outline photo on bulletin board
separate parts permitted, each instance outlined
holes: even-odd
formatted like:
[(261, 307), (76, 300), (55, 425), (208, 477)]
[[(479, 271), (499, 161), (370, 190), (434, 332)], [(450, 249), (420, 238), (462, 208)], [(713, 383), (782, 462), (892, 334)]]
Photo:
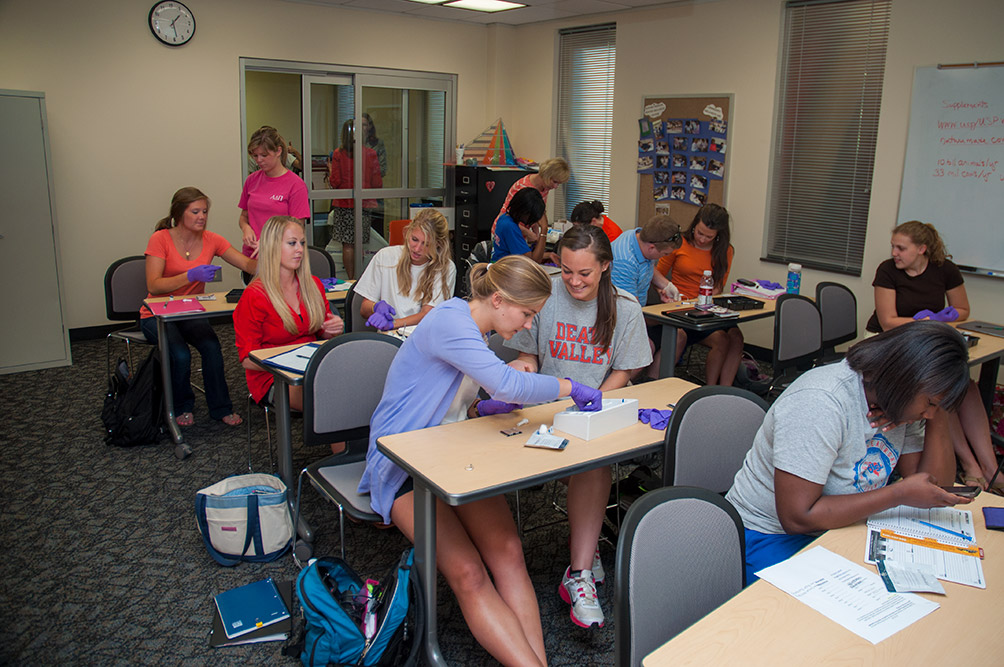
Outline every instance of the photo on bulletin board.
[[(681, 227), (688, 224), (700, 206), (710, 202), (726, 205), (726, 188), (729, 166), (727, 146), (734, 101), (732, 94), (680, 95), (651, 95), (643, 97), (639, 141), (649, 137), (652, 141), (650, 151), (642, 151), (639, 143), (639, 177), (638, 218), (639, 224), (655, 215), (657, 210), (666, 211)], [(652, 155), (652, 163), (641, 163), (644, 154)], [(663, 145), (659, 141), (668, 143), (668, 157)], [(661, 130), (658, 137), (654, 131), (657, 127)]]
[(652, 133), (655, 138), (658, 139), (662, 138), (664, 130), (663, 129), (664, 125), (662, 120), (657, 120), (652, 123)]
[(654, 155), (650, 153), (640, 154), (638, 158), (638, 172), (641, 173), (650, 174), (654, 168)]
[(656, 153), (660, 155), (664, 155), (668, 156), (670, 152), (669, 142), (665, 140), (657, 140), (655, 143), (655, 149)]

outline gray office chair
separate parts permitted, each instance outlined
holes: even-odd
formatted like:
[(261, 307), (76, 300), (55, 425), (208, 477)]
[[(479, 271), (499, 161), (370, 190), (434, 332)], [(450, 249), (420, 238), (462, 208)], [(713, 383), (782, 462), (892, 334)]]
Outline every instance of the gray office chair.
[(768, 403), (755, 394), (739, 388), (720, 386), (703, 386), (685, 394), (676, 405), (666, 431), (662, 482), (664, 486), (696, 486), (724, 494), (732, 485), (735, 475), (739, 470), (768, 409)]
[(314, 276), (320, 279), (335, 277), (336, 273), (336, 266), (333, 258), (325, 249), (315, 246), (308, 246), (309, 259), (311, 271)]
[(361, 313), (361, 307), (364, 297), (356, 293), (355, 288), (355, 282), (346, 290), (344, 326), (345, 333), (356, 332), (377, 332), (377, 329), (366, 325), (366, 320)]
[(817, 284), (815, 296), (816, 304), (820, 312), (822, 332), (822, 350), (820, 360), (824, 363), (840, 360), (844, 355), (835, 351), (835, 346), (855, 339), (857, 335), (857, 307), (855, 294), (844, 285), (834, 282), (822, 282)]
[(774, 398), (803, 371), (811, 367), (822, 347), (822, 327), (820, 313), (815, 303), (809, 298), (794, 294), (784, 294), (777, 298), (774, 323), (774, 340), (772, 362), (773, 381), (768, 397)]
[(692, 487), (667, 487), (648, 492), (635, 502), (626, 514), (617, 546), (614, 598), (615, 660), (619, 667), (636, 666), (648, 654), (742, 590), (745, 583), (744, 555), (745, 551), (744, 528), (738, 513), (727, 500), (709, 490)]
[(114, 261), (105, 272), (104, 281), (106, 318), (113, 321), (131, 321), (128, 327), (109, 333), (106, 338), (106, 368), (110, 367), (110, 346), (112, 338), (125, 342), (129, 369), (133, 367), (131, 355), (131, 344), (151, 345), (139, 327), (140, 309), (148, 293), (147, 291), (144, 256), (131, 256)]
[[(381, 522), (381, 517), (370, 509), (369, 496), (356, 493), (365, 465), (365, 457), (368, 444), (370, 419), (382, 396), (387, 373), (402, 341), (394, 337), (366, 332), (354, 332), (336, 337), (326, 342), (313, 355), (306, 368), (303, 385), (304, 445), (327, 445), (333, 442), (346, 441), (344, 452), (327, 457), (304, 468), (299, 475), (294, 526), (298, 525), (299, 501), (303, 478), (307, 478), (315, 490), (338, 507), (341, 554), (345, 559), (344, 513), (360, 521)], [(299, 562), (308, 559), (313, 547), (299, 540), (294, 548), (294, 555)]]

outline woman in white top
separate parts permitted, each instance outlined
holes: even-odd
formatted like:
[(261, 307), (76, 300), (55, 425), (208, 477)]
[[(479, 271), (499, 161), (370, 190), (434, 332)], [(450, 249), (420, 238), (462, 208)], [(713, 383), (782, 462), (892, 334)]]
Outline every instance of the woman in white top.
[(374, 257), (355, 286), (355, 292), (364, 298), (360, 310), (368, 325), (384, 330), (417, 325), (434, 306), (450, 298), (454, 291), (456, 272), (449, 246), (447, 219), (440, 213), (431, 208), (421, 212), (404, 230), (405, 245), (384, 247)]

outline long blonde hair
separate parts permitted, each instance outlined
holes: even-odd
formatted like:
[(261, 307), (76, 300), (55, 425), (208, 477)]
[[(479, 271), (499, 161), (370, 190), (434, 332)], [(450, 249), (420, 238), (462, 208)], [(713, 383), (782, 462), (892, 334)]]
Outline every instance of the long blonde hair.
[[(265, 224), (260, 235), (259, 248), (258, 277), (251, 283), (259, 282), (267, 295), (272, 306), (281, 319), (285, 330), (291, 334), (298, 334), (298, 329), (289, 305), (283, 297), (280, 282), (280, 269), (282, 246), (282, 238), (286, 229), (291, 226), (297, 226), (301, 232), (305, 230), (301, 220), (290, 216), (272, 216)], [(324, 298), (314, 284), (309, 262), (309, 249), (305, 248), (301, 263), (295, 274), (300, 286), (300, 298), (306, 307), (310, 332), (316, 332), (322, 328), (328, 309)]]
[(404, 230), (405, 245), (396, 269), (399, 293), (406, 298), (410, 296), (412, 291), (412, 266), (408, 244), (411, 232), (418, 230), (424, 233), (426, 240), (426, 250), (430, 258), (419, 276), (415, 301), (422, 306), (429, 304), (433, 301), (436, 288), (436, 277), (440, 279), (442, 294), (448, 299), (453, 291), (448, 282), (448, 270), (452, 260), (449, 243), (447, 220), (443, 214), (433, 209), (426, 209), (419, 213)]
[(470, 269), (469, 277), (471, 300), (488, 300), (496, 291), (506, 301), (519, 306), (536, 306), (551, 296), (551, 281), (549, 276), (537, 263), (522, 255), (509, 255), (492, 264), (480, 263), (475, 265)]
[(928, 260), (939, 266), (943, 264), (946, 259), (951, 259), (951, 255), (947, 253), (947, 249), (941, 237), (933, 225), (918, 221), (907, 221), (894, 228), (893, 233), (908, 236), (915, 245), (925, 245)]

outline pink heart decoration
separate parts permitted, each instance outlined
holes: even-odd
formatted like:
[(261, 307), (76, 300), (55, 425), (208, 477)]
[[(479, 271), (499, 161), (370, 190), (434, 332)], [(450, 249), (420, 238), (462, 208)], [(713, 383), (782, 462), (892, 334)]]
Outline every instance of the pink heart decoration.
[(493, 190), (495, 186), (495, 182), (493, 181), (486, 181), (485, 186), (490, 194)]

